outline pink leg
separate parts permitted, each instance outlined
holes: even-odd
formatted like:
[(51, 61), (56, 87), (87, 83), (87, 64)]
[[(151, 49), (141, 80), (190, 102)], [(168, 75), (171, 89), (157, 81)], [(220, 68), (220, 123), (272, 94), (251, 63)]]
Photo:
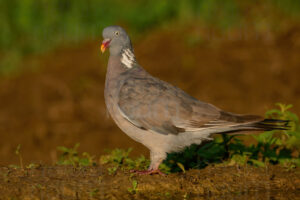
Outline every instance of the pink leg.
[(141, 175), (147, 175), (158, 174), (164, 176), (166, 176), (167, 175), (159, 170), (159, 166), (161, 163), (165, 158), (166, 157), (165, 154), (156, 154), (152, 152), (150, 152), (151, 163), (148, 169), (149, 170), (141, 170), (143, 171), (137, 170), (132, 170), (130, 171)]

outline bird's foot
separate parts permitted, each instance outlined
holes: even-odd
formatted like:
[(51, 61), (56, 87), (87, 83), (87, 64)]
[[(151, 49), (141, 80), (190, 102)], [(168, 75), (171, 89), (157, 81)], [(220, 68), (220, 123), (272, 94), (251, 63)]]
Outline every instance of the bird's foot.
[(158, 169), (153, 169), (149, 170), (132, 170), (129, 172), (135, 173), (141, 175), (147, 175), (158, 174), (164, 176), (166, 176), (166, 174), (162, 172)]

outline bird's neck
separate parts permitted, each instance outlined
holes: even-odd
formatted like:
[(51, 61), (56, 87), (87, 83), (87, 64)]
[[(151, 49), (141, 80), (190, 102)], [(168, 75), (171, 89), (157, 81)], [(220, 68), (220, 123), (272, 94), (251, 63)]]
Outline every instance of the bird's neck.
[(120, 56), (120, 60), (122, 64), (125, 68), (130, 69), (136, 66), (137, 64), (137, 62), (132, 48), (125, 48), (121, 50)]
[(121, 74), (131, 69), (138, 67), (137, 62), (136, 60), (133, 52), (132, 49), (126, 48), (122, 50), (121, 50), (119, 54), (115, 55), (110, 54), (109, 60), (108, 63), (107, 74), (109, 78), (117, 77)]

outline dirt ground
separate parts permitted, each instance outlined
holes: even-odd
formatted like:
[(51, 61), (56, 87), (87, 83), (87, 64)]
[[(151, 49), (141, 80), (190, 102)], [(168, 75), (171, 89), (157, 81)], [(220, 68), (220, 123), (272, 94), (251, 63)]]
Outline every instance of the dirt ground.
[[(0, 80), (0, 163), (2, 174), (8, 174), (8, 181), (0, 177), (2, 194), (20, 194), (29, 195), (31, 188), (35, 196), (47, 194), (60, 198), (64, 195), (73, 200), (75, 195), (86, 195), (94, 188), (108, 188), (97, 181), (102, 168), (87, 168), (86, 175), (78, 174), (73, 169), (53, 168), (44, 166), (54, 164), (57, 160), (57, 146), (73, 147), (75, 143), (80, 143), (79, 151), (99, 157), (105, 149), (133, 147), (133, 156), (143, 154), (148, 156), (148, 150), (140, 144), (136, 143), (119, 130), (106, 113), (103, 94), (106, 66), (108, 54), (101, 55), (99, 48), (102, 37), (95, 41), (88, 41), (69, 46), (64, 46), (46, 54), (26, 58), (22, 65), (25, 70), (21, 73)], [(146, 33), (133, 41), (138, 62), (152, 74), (181, 88), (200, 100), (208, 102), (228, 111), (240, 113), (262, 114), (269, 109), (274, 108), (274, 104), (278, 102), (293, 104), (292, 112), (300, 113), (300, 86), (299, 82), (300, 66), (300, 27), (294, 27), (281, 34), (268, 36), (260, 35), (246, 35), (235, 33), (224, 36), (211, 32), (204, 34), (196, 28), (189, 26), (185, 28), (163, 28)], [(169, 185), (172, 197), (176, 194), (182, 195), (186, 192), (192, 196), (200, 196), (220, 193), (231, 184), (233, 193), (239, 195), (240, 188), (246, 187), (246, 193), (256, 187), (259, 194), (260, 188), (270, 191), (281, 189), (285, 191), (299, 191), (299, 175), (297, 170), (290, 173), (277, 169), (273, 172), (267, 173), (254, 169), (246, 170), (247, 175), (230, 168), (212, 168), (201, 170), (191, 170), (187, 174), (171, 175), (166, 178), (155, 176), (151, 178), (137, 178), (140, 183), (139, 189), (143, 191), (157, 183), (168, 192)], [(116, 191), (122, 188), (121, 192), (115, 196), (126, 194), (124, 198), (150, 198), (147, 192), (142, 192), (132, 196), (125, 191), (129, 184), (128, 174), (119, 173), (117, 178), (104, 175), (104, 180), (122, 181), (126, 184), (113, 187)], [(9, 164), (18, 164), (18, 157), (14, 154), (18, 143), (22, 145), (21, 152), (25, 166), (31, 163), (41, 163), (44, 167), (35, 170), (17, 171), (4, 168)], [(50, 180), (50, 185), (59, 182), (64, 185), (59, 189), (51, 187), (43, 189), (43, 185), (48, 184)], [(32, 188), (30, 182), (40, 184), (42, 188)], [(277, 181), (262, 182), (271, 178), (274, 174)], [(52, 173), (39, 177), (45, 170)], [(177, 192), (173, 189), (177, 186), (184, 189)], [(152, 189), (159, 195), (163, 190)], [(203, 185), (202, 180), (206, 180), (209, 186)], [(101, 195), (114, 195), (107, 192), (101, 193)], [(87, 183), (87, 189), (81, 187)], [(212, 175), (216, 180), (208, 178)], [(90, 176), (97, 178), (85, 179)], [(201, 36), (201, 40), (194, 40)], [(25, 188), (20, 189), (23, 183)], [(271, 192), (262, 195), (271, 195)], [(245, 186), (247, 180), (251, 181)], [(84, 193), (76, 193), (77, 190)]]
[[(132, 176), (127, 172), (120, 171), (115, 175), (108, 175), (107, 170), (101, 166), (97, 167), (90, 167), (77, 169), (72, 167), (50, 167), (48, 166), (35, 169), (15, 170), (4, 167), (0, 168), (0, 188), (2, 199), (108, 199), (257, 199), (261, 200), (270, 199), (300, 199), (300, 170), (295, 170), (288, 172), (280, 168), (260, 168), (246, 167), (242, 168), (230, 167), (210, 166), (202, 170), (191, 170), (186, 173), (180, 173), (168, 175), (165, 177), (159, 175), (145, 176), (136, 175)], [(137, 181), (137, 186), (134, 192), (129, 192), (133, 181)]]

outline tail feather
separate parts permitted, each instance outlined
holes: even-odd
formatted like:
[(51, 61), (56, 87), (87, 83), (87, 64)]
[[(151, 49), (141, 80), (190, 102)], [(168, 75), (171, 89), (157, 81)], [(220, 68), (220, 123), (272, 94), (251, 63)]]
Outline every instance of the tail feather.
[(279, 130), (289, 130), (291, 127), (288, 125), (289, 121), (289, 120), (270, 119), (269, 119), (264, 119), (264, 120), (248, 124), (243, 125), (244, 128), (249, 128), (253, 129), (266, 131)]

